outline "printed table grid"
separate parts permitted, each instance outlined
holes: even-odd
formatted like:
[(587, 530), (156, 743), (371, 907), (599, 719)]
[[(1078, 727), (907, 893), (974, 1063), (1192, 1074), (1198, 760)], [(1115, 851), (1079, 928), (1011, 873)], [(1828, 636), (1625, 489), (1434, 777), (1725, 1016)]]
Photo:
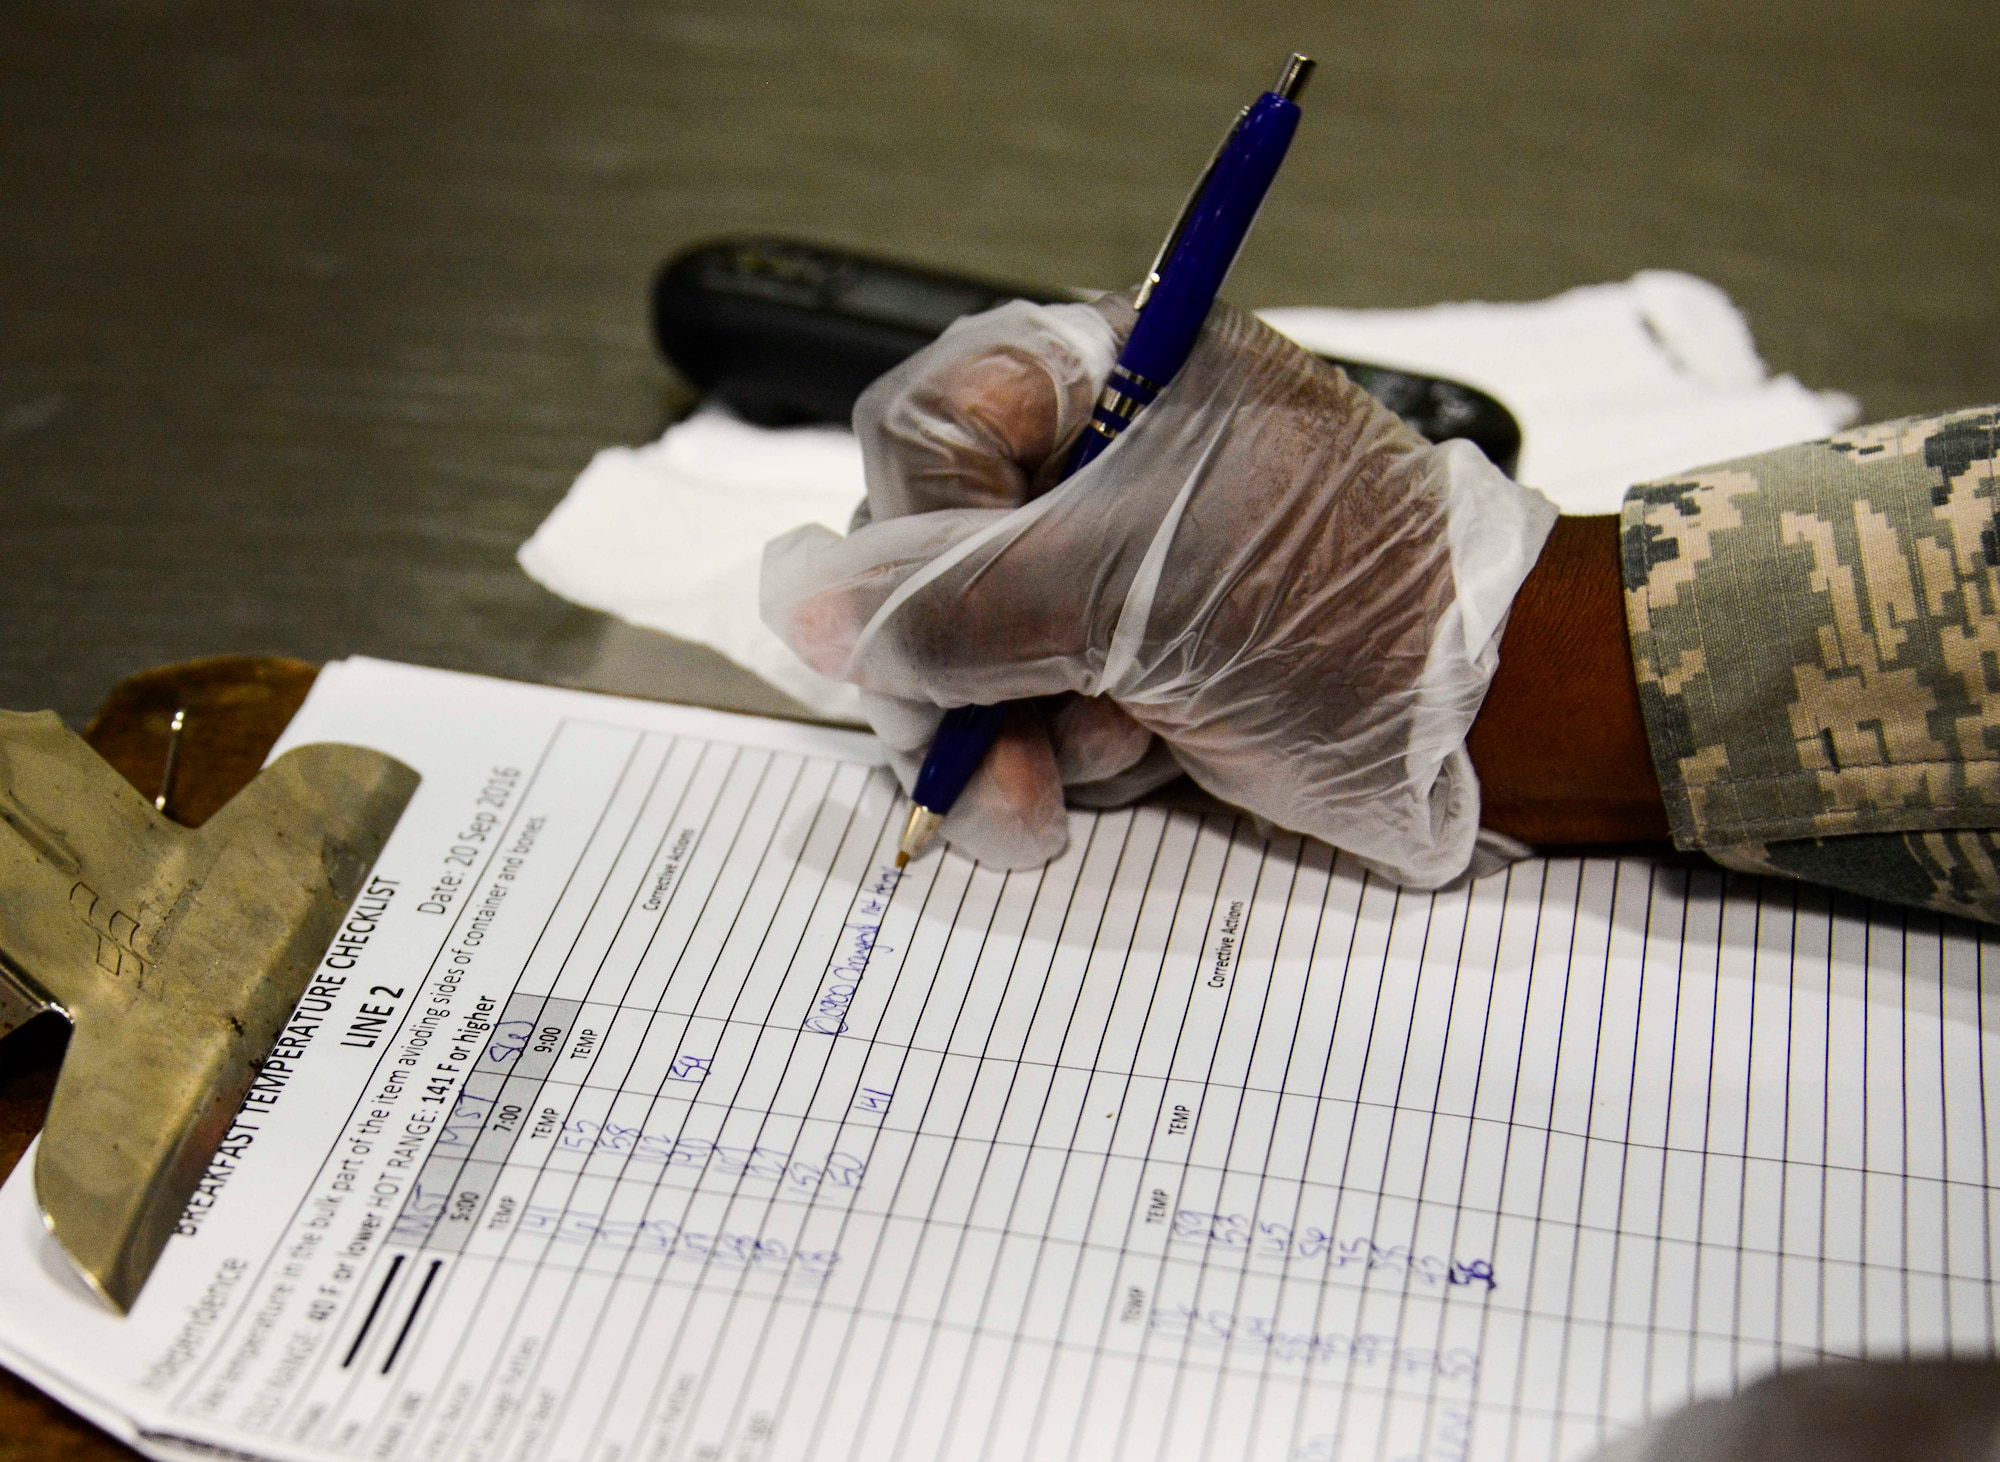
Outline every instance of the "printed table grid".
[[(1521, 1129), (1526, 1132), (1632, 1153), (1733, 1160), (1790, 1167), (1809, 1166), (1812, 1170), (1897, 1181), (1918, 1180), (1985, 1192), (1987, 1163), (1983, 1147), (1962, 1160), (1977, 1176), (1952, 1177), (1939, 1172), (1913, 1173), (1909, 1167), (1875, 1167), (1831, 1161), (1821, 1162), (1778, 1154), (1610, 1137), (1538, 1122), (1416, 1105), (1360, 1101), (1316, 1095), (1305, 1089), (1211, 1083), (1208, 1092), (1309, 1100), (1325, 1107), (1464, 1123), (1491, 1130)], [(1098, 1067), (1003, 1056), (986, 1056), (946, 1049), (910, 1046), (897, 1048), (914, 1055), (1004, 1064), (1008, 1068), (1041, 1068), (1055, 1073), (1104, 1074)], [(1205, 1162), (1189, 1159), (1189, 1169), (1261, 1176), (1270, 1173), (1269, 1166)], [(581, 1092), (622, 1093), (628, 1089), (617, 1084), (550, 1082)], [(800, 1121), (822, 1120), (809, 1111), (772, 1105), (766, 1109), (771, 1116)], [(728, 1020), (728, 1026), (792, 1034), (794, 1027), (759, 1021)], [(698, 1109), (736, 1110), (734, 1103), (693, 1097), (687, 1104)], [(926, 1136), (942, 1135), (929, 1130), (883, 1124), (881, 1130)], [(1133, 1073), (1133, 1082), (1164, 1082), (1171, 1078), (1153, 1073)], [(1012, 1139), (992, 1135), (983, 1139), (1000, 1146), (1031, 1145)]]
[[(1579, 1449), (1687, 1396), (1827, 1355), (1990, 1351), (1994, 1341), (1992, 1136), (1984, 1112), (1986, 939), (1921, 915), (1866, 916), (1805, 889), (1624, 861), (1532, 861), (1453, 893), (1416, 895), (1380, 884), (1320, 847), (1223, 817), (1153, 809), (1074, 815), (1072, 850), (1046, 869), (1008, 874), (943, 857), (894, 874), (896, 799), (886, 775), (854, 763), (573, 717), (554, 726), (498, 836), (421, 963), (425, 987), (460, 972), (429, 1028), (413, 1007), (349, 1118), (350, 1132), (408, 1131), (421, 1094), (391, 1064), (416, 1041), (445, 1095), (434, 1120), (405, 1142), (416, 1166), (315, 1351), (285, 1366), (241, 1314), (176, 1394), (180, 1414), (336, 1456), (684, 1458), (720, 1445), (812, 1459), (1238, 1457), (1533, 1457)], [(298, 1251), (318, 1212), (308, 1198), (292, 1221)]]

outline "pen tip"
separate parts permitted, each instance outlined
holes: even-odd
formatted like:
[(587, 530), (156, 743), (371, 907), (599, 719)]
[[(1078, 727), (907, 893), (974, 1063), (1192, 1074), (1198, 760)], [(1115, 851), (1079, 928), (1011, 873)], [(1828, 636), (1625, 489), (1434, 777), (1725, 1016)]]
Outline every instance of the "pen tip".
[(899, 869), (905, 867), (911, 859), (922, 852), (929, 843), (944, 819), (944, 814), (914, 803), (897, 844), (896, 864)]

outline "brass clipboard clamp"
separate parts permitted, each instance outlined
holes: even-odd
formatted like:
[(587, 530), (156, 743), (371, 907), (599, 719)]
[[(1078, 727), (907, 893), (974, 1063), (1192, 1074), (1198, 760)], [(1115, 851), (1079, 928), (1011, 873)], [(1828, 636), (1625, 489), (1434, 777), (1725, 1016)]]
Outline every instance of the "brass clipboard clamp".
[(383, 753), (331, 743), (299, 747), (280, 758), (197, 830), (169, 821), (52, 713), (0, 713), (0, 1036), (47, 1008), (63, 1012), (74, 1027), (36, 1155), (33, 1181), (46, 1223), (87, 1281), (121, 1313), (134, 1303), (247, 1092), (418, 783), (417, 773)]

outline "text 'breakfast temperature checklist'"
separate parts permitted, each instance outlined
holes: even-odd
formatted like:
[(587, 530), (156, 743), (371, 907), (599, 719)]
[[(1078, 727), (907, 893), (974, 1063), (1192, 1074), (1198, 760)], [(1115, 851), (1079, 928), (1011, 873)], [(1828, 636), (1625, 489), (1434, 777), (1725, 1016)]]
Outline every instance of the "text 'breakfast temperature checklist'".
[(1644, 1416), (1822, 1356), (1993, 1351), (1994, 1136), (1987, 1123), (1985, 944), (1965, 925), (1827, 905), (1812, 891), (1630, 861), (1534, 861), (1444, 895), (1398, 893), (1319, 847), (1230, 817), (1154, 808), (1073, 816), (1071, 851), (1048, 868), (1009, 875), (948, 855), (893, 869), (899, 800), (870, 740), (852, 735), (352, 660), (327, 669), (285, 741), (360, 741), (408, 760), (424, 782), (132, 1317), (119, 1321), (81, 1293), (37, 1225), (25, 1162), (6, 1188), (0, 1341), (8, 1361), (161, 1456), (195, 1443), (295, 1458), (1109, 1462), (1113, 1459), (1541, 1458), (1578, 1455)]

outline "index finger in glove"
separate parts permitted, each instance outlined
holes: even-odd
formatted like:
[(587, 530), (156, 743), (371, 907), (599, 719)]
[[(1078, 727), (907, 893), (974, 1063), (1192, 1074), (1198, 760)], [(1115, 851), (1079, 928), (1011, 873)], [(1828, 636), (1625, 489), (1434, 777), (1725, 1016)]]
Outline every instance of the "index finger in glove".
[(874, 521), (948, 508), (1012, 508), (1049, 486), (1068, 447), (1087, 419), (1134, 318), (1126, 297), (1114, 294), (1091, 304), (1044, 306), (1020, 300), (957, 322), (938, 340), (880, 378), (857, 401), (852, 422), (864, 454), (869, 514)]
[[(1042, 716), (1034, 705), (1012, 706), (989, 752), (950, 810), (940, 830), (942, 838), (967, 855), (993, 868), (1016, 869), (1036, 866), (1062, 853), (1069, 838), (1059, 771)], [(912, 789), (942, 716), (934, 706), (863, 693), (863, 712), (881, 739), (891, 765), (906, 791)]]
[(994, 703), (1077, 690), (1092, 693), (1092, 672), (1110, 632), (1103, 616), (1116, 614), (1134, 565), (1121, 526), (1098, 513), (1081, 534), (1054, 508), (1090, 485), (1087, 475), (1013, 513), (967, 510), (929, 513), (870, 524), (841, 539), (816, 526), (797, 530), (767, 545), (762, 572), (762, 613), (767, 625), (815, 670), (881, 695), (945, 706)]

